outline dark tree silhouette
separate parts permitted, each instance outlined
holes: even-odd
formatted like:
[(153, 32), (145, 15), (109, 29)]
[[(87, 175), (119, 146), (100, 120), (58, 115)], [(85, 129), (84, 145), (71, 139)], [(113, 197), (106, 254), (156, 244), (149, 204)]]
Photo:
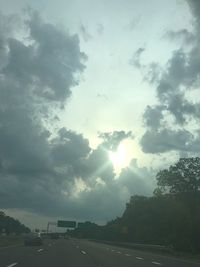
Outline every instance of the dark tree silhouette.
[(7, 234), (16, 233), (14, 234), (26, 233), (30, 232), (30, 229), (24, 225), (22, 224), (17, 220), (11, 217), (6, 215), (4, 212), (0, 211), (0, 233), (4, 233), (3, 232)]

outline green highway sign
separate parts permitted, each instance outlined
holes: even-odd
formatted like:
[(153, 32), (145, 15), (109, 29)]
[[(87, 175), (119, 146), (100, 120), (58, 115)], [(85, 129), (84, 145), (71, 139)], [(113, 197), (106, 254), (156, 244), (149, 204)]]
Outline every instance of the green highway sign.
[(58, 220), (57, 223), (57, 227), (73, 228), (77, 227), (76, 226), (76, 221), (68, 221)]

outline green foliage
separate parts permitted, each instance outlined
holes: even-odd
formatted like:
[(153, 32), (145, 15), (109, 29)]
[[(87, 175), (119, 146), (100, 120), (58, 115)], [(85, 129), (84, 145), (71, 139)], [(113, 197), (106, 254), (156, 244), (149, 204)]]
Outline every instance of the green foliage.
[(159, 171), (156, 178), (157, 178), (157, 182), (158, 186), (162, 192), (163, 191), (173, 193), (181, 193), (190, 192), (194, 193), (200, 190), (200, 157), (195, 157), (197, 158), (181, 158), (176, 164), (171, 166), (168, 170), (163, 170)]
[(181, 158), (178, 162), (167, 169), (159, 171), (157, 175), (157, 183), (158, 187), (154, 190), (154, 194), (152, 197), (138, 196), (136, 195), (131, 197), (121, 218), (117, 218), (109, 222), (104, 227), (95, 226), (91, 223), (87, 229), (81, 229), (75, 230), (76, 236), (108, 240), (127, 241), (139, 243), (164, 245), (172, 247), (176, 250), (196, 253), (200, 252), (200, 171), (200, 158)]
[(14, 219), (11, 217), (6, 215), (4, 212), (0, 211), (0, 233), (10, 234), (13, 233), (15, 234), (26, 233), (30, 232), (30, 229), (25, 226), (26, 225), (21, 224), (18, 220)]
[(85, 221), (87, 222), (81, 223), (81, 226), (77, 228), (76, 229), (71, 231), (70, 234), (71, 235), (75, 237), (82, 238), (98, 238), (99, 236), (100, 227), (96, 224), (91, 222)]
[(193, 234), (194, 229), (192, 227), (192, 219), (190, 215), (190, 211), (188, 206), (186, 207), (184, 203), (180, 200), (174, 196), (166, 195), (161, 196), (145, 198), (141, 197), (132, 197), (132, 198), (124, 213), (122, 217), (122, 223), (128, 227), (129, 231), (129, 241), (141, 243), (145, 243), (165, 245), (172, 246), (176, 249), (181, 250), (191, 251), (195, 251), (195, 245), (191, 237), (194, 233)]

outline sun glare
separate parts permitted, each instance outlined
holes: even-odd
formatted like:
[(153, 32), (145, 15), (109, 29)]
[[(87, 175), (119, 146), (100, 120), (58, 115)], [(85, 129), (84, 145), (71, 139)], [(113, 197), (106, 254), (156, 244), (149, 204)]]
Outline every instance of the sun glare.
[(130, 160), (128, 160), (126, 148), (124, 144), (122, 143), (118, 146), (117, 151), (114, 152), (112, 151), (109, 152), (109, 157), (111, 161), (112, 162), (115, 169), (120, 170), (122, 170), (120, 169), (127, 166), (129, 162), (128, 161)]

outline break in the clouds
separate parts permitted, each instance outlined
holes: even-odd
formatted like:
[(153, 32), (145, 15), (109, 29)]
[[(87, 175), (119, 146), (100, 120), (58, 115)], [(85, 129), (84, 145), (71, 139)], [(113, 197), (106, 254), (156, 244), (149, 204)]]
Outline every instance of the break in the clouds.
[[(18, 7), (9, 0), (0, 0), (7, 15), (0, 14), (0, 208), (20, 210), (21, 214), (26, 212), (42, 216), (61, 217), (82, 220), (105, 221), (121, 214), (131, 194), (152, 195), (155, 179), (155, 166), (162, 168), (163, 164), (169, 164), (169, 158), (173, 163), (176, 155), (191, 155), (199, 153), (200, 133), (199, 125), (200, 105), (199, 89), (200, 59), (200, 33), (199, 28), (200, 6), (198, 1), (185, 1), (181, 3), (171, 0), (164, 3), (157, 0), (151, 1), (110, 1), (108, 5), (106, 0), (98, 1), (70, 1), (66, 4), (62, 1), (45, 3), (36, 1), (31, 3), (41, 12), (30, 10), (12, 16), (12, 11)], [(22, 0), (19, 5), (23, 10), (26, 0)], [(126, 162), (119, 167), (120, 160)]]
[[(90, 147), (89, 140), (81, 134), (64, 127), (59, 129), (52, 126), (59, 118), (56, 112), (65, 108), (75, 86), (79, 84), (79, 78), (86, 67), (87, 61), (87, 56), (80, 48), (79, 35), (73, 34), (43, 20), (38, 12), (30, 10), (24, 17), (15, 15), (5, 16), (0, 14), (0, 55), (1, 59), (0, 72), (0, 208), (25, 210), (43, 215), (58, 216), (68, 216), (72, 218), (99, 220), (103, 221), (119, 214), (123, 209), (125, 203), (134, 192), (149, 193), (153, 190), (145, 180), (145, 176), (150, 174), (146, 168), (139, 168), (136, 162), (132, 163), (130, 170), (125, 170), (117, 177), (109, 157), (109, 150), (115, 150), (122, 140), (134, 137), (131, 131), (117, 131), (101, 133), (102, 142), (94, 149)], [(86, 29), (82, 25), (82, 35), (88, 39)]]
[(129, 138), (133, 138), (133, 135), (131, 131), (127, 132), (123, 131), (108, 132), (104, 133), (100, 133), (99, 136), (101, 138), (104, 140), (104, 145), (107, 149), (113, 151), (111, 150), (116, 150), (120, 143), (121, 142), (125, 139)]
[(147, 129), (141, 140), (141, 144), (144, 152), (151, 153), (161, 153), (173, 150), (181, 151), (185, 151), (197, 153), (199, 149), (200, 133), (199, 135), (200, 100), (198, 96), (199, 86), (200, 64), (199, 66), (200, 58), (200, 30), (199, 32), (200, 7), (199, 2), (191, 0), (188, 3), (194, 16), (194, 22), (193, 31), (191, 32), (185, 29), (174, 31), (169, 31), (167, 35), (173, 41), (182, 38), (182, 43), (179, 48), (173, 51), (171, 57), (166, 64), (164, 68), (155, 63), (156, 69), (152, 78), (151, 73), (152, 64), (148, 65), (142, 64), (141, 54), (145, 51), (141, 48), (136, 51), (134, 65), (140, 69), (145, 70), (145, 74), (152, 86), (156, 87), (157, 100), (158, 104), (147, 107), (143, 117)]

